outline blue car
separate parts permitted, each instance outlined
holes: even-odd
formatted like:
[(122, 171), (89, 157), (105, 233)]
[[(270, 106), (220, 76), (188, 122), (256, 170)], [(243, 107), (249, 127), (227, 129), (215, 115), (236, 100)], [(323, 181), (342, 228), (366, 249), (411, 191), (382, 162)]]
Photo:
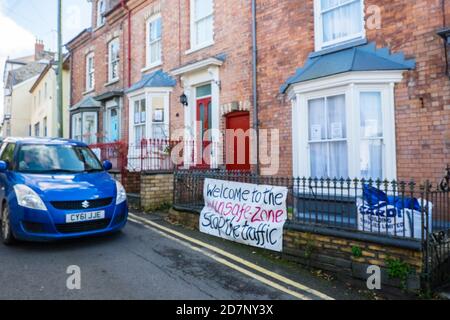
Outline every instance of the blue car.
[(102, 164), (85, 143), (70, 140), (26, 138), (22, 139), (7, 138), (2, 144), (0, 150), (0, 200), (1, 240), (7, 246), (16, 240), (35, 241), (48, 241), (83, 237), (118, 232), (127, 224), (128, 208), (126, 192), (121, 183), (113, 179), (108, 172), (113, 167), (108, 160)]

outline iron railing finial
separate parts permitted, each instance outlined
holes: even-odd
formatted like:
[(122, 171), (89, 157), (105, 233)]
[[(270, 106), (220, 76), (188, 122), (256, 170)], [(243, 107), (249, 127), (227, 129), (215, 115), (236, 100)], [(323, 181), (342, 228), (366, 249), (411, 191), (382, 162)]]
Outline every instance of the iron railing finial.
[(446, 175), (442, 180), (440, 186), (441, 190), (445, 192), (450, 192), (450, 164), (448, 164), (446, 169), (447, 173)]

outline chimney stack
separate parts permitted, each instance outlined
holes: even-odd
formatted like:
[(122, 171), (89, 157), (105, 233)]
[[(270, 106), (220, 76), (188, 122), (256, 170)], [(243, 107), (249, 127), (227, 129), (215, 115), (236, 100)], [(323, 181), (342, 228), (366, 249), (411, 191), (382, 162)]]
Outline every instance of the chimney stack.
[(36, 61), (41, 59), (42, 57), (42, 53), (43, 53), (45, 49), (43, 40), (36, 39), (35, 48), (35, 59)]

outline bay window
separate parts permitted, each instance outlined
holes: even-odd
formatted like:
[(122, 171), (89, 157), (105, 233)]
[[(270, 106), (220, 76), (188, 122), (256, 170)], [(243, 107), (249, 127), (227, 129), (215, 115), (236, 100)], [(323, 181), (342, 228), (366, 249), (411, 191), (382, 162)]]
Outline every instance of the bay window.
[(334, 45), (357, 39), (365, 38), (364, 25), (364, 5), (363, 0), (315, 0), (315, 28), (316, 50), (318, 51)]
[(137, 94), (139, 95), (130, 98), (130, 105), (133, 106), (131, 110), (132, 114), (132, 118), (130, 118), (130, 144), (140, 145), (143, 138), (144, 139), (157, 139), (164, 140), (169, 139), (169, 111), (170, 97), (169, 92), (158, 92), (146, 91), (148, 92)]
[[(326, 79), (320, 82), (324, 87), (303, 84), (295, 86), (291, 94), (293, 105), (293, 131), (294, 175), (302, 177), (323, 178), (341, 178), (388, 179), (396, 179), (395, 113), (394, 108), (394, 83), (382, 83), (382, 77), (378, 77), (379, 84), (368, 84), (364, 81), (360, 83), (351, 81), (344, 86), (344, 80), (329, 81), (329, 87)], [(311, 92), (312, 87), (319, 88)]]
[(148, 41), (147, 50), (147, 67), (158, 65), (161, 63), (162, 41), (162, 19), (159, 14), (148, 21), (147, 30), (147, 37)]
[(381, 92), (361, 92), (360, 96), (360, 175), (362, 178), (383, 179), (383, 128), (382, 111)]
[(119, 39), (113, 39), (109, 44), (109, 48), (108, 53), (109, 51), (108, 60), (109, 58), (108, 64), (109, 82), (111, 82), (115, 81), (119, 79), (119, 75), (120, 53), (120, 48)]
[(143, 139), (146, 139), (146, 101), (145, 97), (134, 101), (134, 118), (133, 116), (134, 122), (134, 142), (136, 146), (140, 145)]
[(152, 138), (157, 139), (168, 139), (168, 115), (166, 111), (164, 97), (162, 96), (151, 96), (152, 118)]
[(213, 43), (213, 15), (214, 11), (213, 7), (214, 5), (213, 0), (191, 0), (191, 48), (196, 48), (205, 46), (209, 45)]
[(309, 120), (309, 143), (311, 170), (312, 177), (348, 177), (348, 166), (347, 155), (348, 151), (347, 144), (345, 95), (337, 95), (339, 96), (327, 97), (310, 100), (308, 108)]
[(98, 130), (97, 119), (97, 113), (95, 112), (84, 112), (83, 115), (83, 141), (88, 144), (93, 144), (97, 142), (97, 134)]
[(71, 137), (75, 140), (81, 141), (87, 144), (93, 144), (97, 143), (98, 121), (98, 113), (95, 111), (86, 111), (82, 112), (78, 112), (71, 115), (72, 126), (72, 130)]
[(77, 113), (72, 116), (72, 137), (73, 139), (78, 141), (82, 141), (82, 118), (81, 113)]

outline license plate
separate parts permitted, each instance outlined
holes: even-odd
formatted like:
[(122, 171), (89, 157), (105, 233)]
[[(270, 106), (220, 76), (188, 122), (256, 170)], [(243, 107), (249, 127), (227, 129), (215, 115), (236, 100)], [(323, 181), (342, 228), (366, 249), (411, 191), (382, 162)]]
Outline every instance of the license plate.
[(105, 211), (96, 211), (94, 212), (87, 212), (81, 213), (67, 214), (66, 217), (66, 223), (74, 223), (90, 221), (100, 220), (105, 218)]

